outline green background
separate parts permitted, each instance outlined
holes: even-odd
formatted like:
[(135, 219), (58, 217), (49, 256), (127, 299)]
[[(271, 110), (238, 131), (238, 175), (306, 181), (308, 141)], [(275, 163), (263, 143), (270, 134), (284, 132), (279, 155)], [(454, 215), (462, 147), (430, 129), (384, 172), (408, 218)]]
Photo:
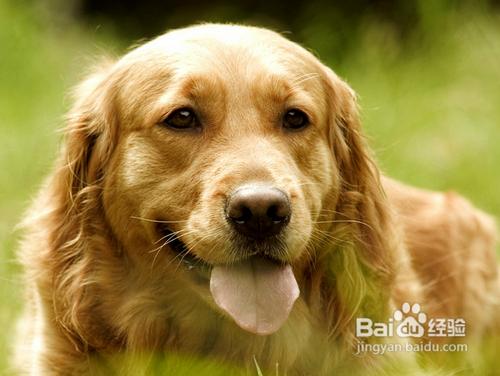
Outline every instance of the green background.
[[(500, 213), (500, 14), (497, 8), (481, 2), (460, 4), (442, 1), (417, 2), (411, 28), (391, 19), (365, 13), (350, 24), (332, 4), (309, 10), (311, 17), (302, 16), (287, 36), (311, 49), (349, 83), (359, 93), (364, 127), (384, 172), (407, 183), (439, 190), (454, 190), (470, 198), (476, 205), (497, 217)], [(121, 23), (101, 22), (103, 16), (80, 17), (57, 11), (57, 7), (34, 2), (0, 1), (0, 329), (0, 372), (7, 374), (8, 355), (15, 336), (15, 323), (22, 304), (22, 284), (14, 253), (20, 234), (15, 228), (45, 176), (49, 173), (59, 146), (65, 113), (70, 104), (68, 92), (89, 70), (95, 60), (102, 55), (120, 55), (141, 36), (141, 30), (121, 32)], [(203, 20), (248, 21), (266, 26), (282, 27), (283, 23), (267, 18), (265, 13), (248, 14), (232, 7), (227, 16), (214, 15), (217, 10), (204, 14), (204, 18), (186, 18), (186, 22)], [(207, 368), (204, 363), (181, 361), (177, 374), (195, 372), (193, 366), (210, 374), (225, 373), (221, 368)], [(163, 29), (179, 25), (166, 19)], [(343, 20), (338, 31), (334, 27), (336, 20)]]

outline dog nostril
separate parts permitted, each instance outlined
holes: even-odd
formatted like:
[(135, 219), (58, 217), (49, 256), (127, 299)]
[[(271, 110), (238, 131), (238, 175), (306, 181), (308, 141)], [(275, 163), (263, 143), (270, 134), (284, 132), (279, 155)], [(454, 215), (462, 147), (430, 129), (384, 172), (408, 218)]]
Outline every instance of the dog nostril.
[(232, 216), (230, 213), (230, 217), (238, 224), (243, 224), (252, 218), (252, 214), (250, 210), (250, 209), (244, 206), (237, 208), (237, 210), (233, 210)]
[(229, 197), (226, 209), (226, 215), (228, 220), (235, 228), (239, 232), (253, 238), (263, 238), (278, 234), (288, 224), (291, 213), (291, 209), (288, 197), (285, 193), (278, 189), (265, 187), (250, 186), (238, 189)]
[(282, 208), (281, 209), (279, 205), (272, 205), (267, 211), (267, 215), (273, 222), (274, 223), (279, 223), (285, 220), (287, 215)]

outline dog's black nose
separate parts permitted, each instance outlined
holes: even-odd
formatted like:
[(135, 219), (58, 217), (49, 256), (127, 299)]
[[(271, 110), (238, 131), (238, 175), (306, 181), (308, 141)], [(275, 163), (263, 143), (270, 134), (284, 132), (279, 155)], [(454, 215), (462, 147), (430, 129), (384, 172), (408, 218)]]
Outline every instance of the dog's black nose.
[(288, 223), (291, 215), (291, 206), (287, 195), (282, 191), (276, 188), (253, 186), (249, 186), (238, 189), (229, 197), (226, 208), (226, 215), (229, 222), (232, 223), (236, 230), (243, 234), (256, 239), (260, 239), (278, 234)]

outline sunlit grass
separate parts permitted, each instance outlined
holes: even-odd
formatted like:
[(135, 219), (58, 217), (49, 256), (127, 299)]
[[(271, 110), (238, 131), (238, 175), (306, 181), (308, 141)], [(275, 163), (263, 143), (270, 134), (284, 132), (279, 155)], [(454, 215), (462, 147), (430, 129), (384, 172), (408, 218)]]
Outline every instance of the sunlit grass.
[(90, 61), (104, 38), (90, 33), (83, 35), (76, 27), (72, 30), (58, 30), (39, 17), (34, 9), (19, 9), (2, 0), (0, 4), (0, 222), (0, 326), (2, 330), (0, 337), (0, 373), (5, 369), (15, 327), (14, 323), (21, 307), (22, 295), (21, 282), (18, 276), (19, 269), (15, 262), (14, 251), (18, 237), (14, 232), (14, 227), (51, 166), (58, 143), (59, 136), (57, 132), (63, 124), (63, 115), (68, 105), (68, 90), (88, 67)]
[[(328, 30), (316, 29), (316, 33), (301, 33), (301, 38), (327, 62), (334, 63), (333, 67), (359, 92), (365, 128), (385, 172), (410, 183), (436, 189), (454, 189), (468, 196), (478, 205), (496, 216), (500, 215), (500, 149), (498, 145), (500, 138), (500, 17), (491, 14), (451, 12), (437, 24), (435, 19), (429, 19), (424, 30), (402, 43), (392, 28), (371, 22), (366, 23), (353, 42), (357, 44), (347, 52), (330, 50), (321, 37)], [(77, 26), (69, 29), (59, 29), (37, 15), (34, 9), (22, 9), (0, 2), (0, 228), (1, 253), (0, 264), (0, 371), (6, 369), (9, 347), (13, 341), (15, 321), (21, 307), (22, 293), (18, 267), (13, 260), (17, 236), (13, 229), (52, 164), (59, 138), (56, 130), (62, 126), (62, 117), (69, 104), (67, 93), (87, 69), (94, 56), (99, 55), (105, 46), (113, 49), (125, 42), (111, 39), (95, 30), (85, 30)], [(178, 360), (176, 374), (230, 374), (225, 368), (198, 361)], [(256, 375), (262, 373), (256, 362)]]

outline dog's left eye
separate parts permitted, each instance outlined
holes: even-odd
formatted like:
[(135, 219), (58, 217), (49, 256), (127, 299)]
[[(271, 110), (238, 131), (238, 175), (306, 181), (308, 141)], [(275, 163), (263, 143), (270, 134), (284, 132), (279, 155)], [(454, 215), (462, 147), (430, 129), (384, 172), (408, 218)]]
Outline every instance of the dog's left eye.
[(296, 109), (291, 109), (286, 112), (283, 119), (283, 127), (288, 129), (297, 130), (304, 128), (309, 124), (309, 120), (307, 115), (303, 111)]
[(186, 130), (196, 128), (200, 125), (194, 111), (188, 108), (182, 108), (172, 112), (162, 123), (163, 124), (171, 128), (178, 130)]

